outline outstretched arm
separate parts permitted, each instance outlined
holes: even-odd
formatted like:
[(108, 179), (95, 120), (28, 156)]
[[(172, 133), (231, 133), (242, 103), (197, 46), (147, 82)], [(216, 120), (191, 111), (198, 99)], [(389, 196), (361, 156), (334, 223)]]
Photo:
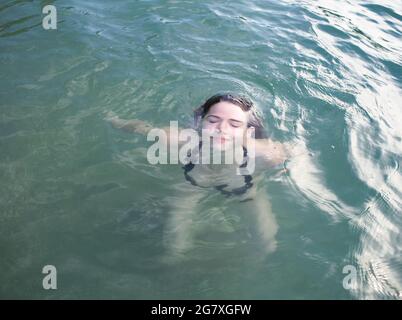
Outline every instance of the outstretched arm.
[[(105, 120), (108, 121), (115, 128), (123, 130), (127, 132), (135, 133), (139, 133), (146, 136), (151, 129), (157, 129), (156, 127), (152, 126), (149, 122), (137, 119), (133, 119), (127, 120), (120, 118), (112, 112), (110, 112), (106, 115)], [(165, 131), (168, 145), (170, 142), (170, 140), (177, 141), (180, 143), (178, 144), (185, 143), (179, 141), (178, 136), (181, 128), (176, 132), (175, 130), (171, 130), (170, 127), (163, 127), (157, 128)]]
[(111, 112), (109, 112), (105, 118), (106, 121), (110, 122), (113, 127), (115, 128), (134, 133), (134, 132), (139, 133), (145, 135), (153, 128), (152, 125), (147, 122), (142, 120), (134, 119), (127, 120), (119, 118), (118, 116)]
[(275, 166), (282, 163), (289, 158), (290, 154), (289, 146), (279, 142), (268, 139), (255, 139), (255, 154), (256, 158), (260, 158), (266, 163), (270, 165)]

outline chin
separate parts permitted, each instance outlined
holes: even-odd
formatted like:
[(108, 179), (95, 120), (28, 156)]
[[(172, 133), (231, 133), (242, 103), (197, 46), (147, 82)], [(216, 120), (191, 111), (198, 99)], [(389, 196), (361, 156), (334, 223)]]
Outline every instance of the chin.
[(228, 140), (222, 143), (221, 141), (217, 140), (218, 141), (213, 141), (213, 148), (214, 150), (223, 151), (227, 151), (233, 149), (232, 141)]

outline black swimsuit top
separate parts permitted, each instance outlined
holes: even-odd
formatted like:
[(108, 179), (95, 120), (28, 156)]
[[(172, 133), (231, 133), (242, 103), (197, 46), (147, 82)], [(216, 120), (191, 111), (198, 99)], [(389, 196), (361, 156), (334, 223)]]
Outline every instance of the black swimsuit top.
[[(247, 190), (253, 186), (252, 180), (252, 176), (250, 175), (244, 175), (244, 185), (240, 187), (232, 189), (231, 191), (224, 189), (229, 185), (227, 184), (223, 184), (213, 187), (216, 189), (220, 191), (223, 195), (227, 196), (240, 195), (245, 194)], [(201, 187), (203, 186), (198, 185), (194, 178), (189, 175), (189, 172), (195, 167), (195, 163), (194, 165), (191, 161), (189, 163), (183, 166), (185, 179), (191, 183), (192, 185)], [(247, 150), (243, 145), (243, 159), (247, 158)], [(243, 161), (245, 162), (239, 168), (243, 168), (247, 166), (247, 161)], [(198, 148), (201, 149), (202, 143), (201, 141)]]

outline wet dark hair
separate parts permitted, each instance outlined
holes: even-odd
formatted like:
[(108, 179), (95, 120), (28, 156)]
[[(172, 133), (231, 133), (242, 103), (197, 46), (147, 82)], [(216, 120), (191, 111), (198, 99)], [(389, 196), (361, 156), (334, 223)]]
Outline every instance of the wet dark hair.
[(238, 106), (245, 112), (249, 112), (249, 119), (246, 127), (254, 127), (255, 131), (255, 139), (262, 139), (267, 137), (266, 131), (264, 127), (262, 115), (258, 112), (252, 101), (243, 96), (226, 93), (219, 93), (214, 95), (205, 101), (201, 106), (194, 110), (194, 123), (197, 128), (200, 124), (201, 120), (206, 116), (212, 106), (218, 103), (223, 101), (232, 103)]

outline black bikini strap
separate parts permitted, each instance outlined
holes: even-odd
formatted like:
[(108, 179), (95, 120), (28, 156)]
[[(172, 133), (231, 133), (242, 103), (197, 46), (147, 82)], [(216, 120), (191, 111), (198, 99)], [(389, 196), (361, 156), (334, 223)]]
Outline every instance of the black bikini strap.
[(191, 183), (191, 184), (195, 186), (199, 186), (196, 182), (194, 178), (187, 173), (193, 169), (195, 165), (193, 163), (189, 162), (189, 163), (183, 166), (185, 179)]
[[(228, 186), (227, 184), (223, 184), (218, 186), (215, 186), (215, 189), (219, 190), (220, 192), (226, 196), (239, 195), (244, 194), (247, 190), (253, 186), (252, 180), (252, 176), (250, 175), (244, 175), (244, 186), (237, 188), (236, 188), (231, 191), (224, 190), (224, 188)], [(196, 183), (195, 179), (188, 174), (195, 166), (191, 161), (183, 166), (185, 179), (195, 186), (200, 186)], [(243, 158), (244, 160), (247, 156), (247, 150), (243, 145)], [(247, 161), (245, 161), (240, 167), (242, 168), (247, 166)], [(202, 141), (200, 141), (199, 146), (199, 150), (201, 149), (202, 145)], [(191, 152), (189, 156), (190, 158), (191, 154)]]

